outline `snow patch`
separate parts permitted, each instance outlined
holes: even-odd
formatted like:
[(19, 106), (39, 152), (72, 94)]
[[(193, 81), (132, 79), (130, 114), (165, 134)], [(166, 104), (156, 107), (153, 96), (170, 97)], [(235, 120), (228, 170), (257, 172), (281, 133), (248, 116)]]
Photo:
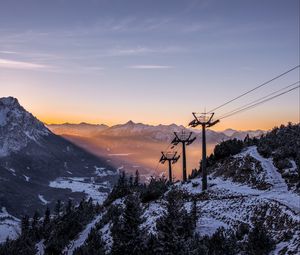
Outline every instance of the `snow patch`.
[(45, 250), (44, 252), (45, 247), (44, 242), (46, 240), (42, 239), (41, 241), (36, 244), (36, 248), (37, 252), (36, 255), (44, 255), (44, 254)]
[(82, 232), (78, 235), (77, 239), (76, 239), (72, 241), (64, 248), (63, 253), (63, 254), (72, 255), (75, 249), (83, 245), (89, 234), (92, 228), (101, 220), (102, 216), (101, 214), (97, 216), (96, 216), (92, 222), (88, 224)]
[(16, 176), (16, 171), (12, 168), (5, 168), (10, 172), (15, 176)]
[(43, 204), (45, 205), (49, 203), (51, 203), (45, 199), (44, 196), (39, 194), (38, 197)]
[(15, 239), (19, 236), (20, 230), (20, 220), (17, 218), (13, 216), (8, 213), (5, 207), (2, 207), (1, 211), (0, 212), (0, 243), (1, 243), (5, 242), (7, 237), (8, 237), (11, 239)]
[(196, 232), (203, 236), (206, 235), (211, 236), (215, 233), (218, 228), (223, 227), (226, 229), (230, 227), (222, 221), (208, 216), (203, 216), (205, 217), (200, 217), (197, 223), (196, 230)]
[(95, 174), (100, 177), (102, 177), (110, 175), (115, 175), (116, 173), (116, 172), (109, 170), (105, 169), (107, 168), (94, 166), (95, 170)]
[(24, 179), (25, 177), (26, 182), (29, 182), (30, 179), (31, 178), (23, 174)]
[[(59, 178), (54, 181), (50, 182), (49, 186), (55, 188), (67, 189), (71, 189), (72, 192), (81, 192), (86, 193), (87, 197), (91, 197), (95, 203), (97, 202), (101, 204), (103, 203), (106, 198), (108, 194), (104, 192), (99, 191), (100, 188), (110, 188), (109, 184), (107, 182), (100, 184), (91, 183), (91, 179), (89, 178), (74, 177), (72, 178)], [(86, 180), (87, 178), (89, 182), (84, 181)]]

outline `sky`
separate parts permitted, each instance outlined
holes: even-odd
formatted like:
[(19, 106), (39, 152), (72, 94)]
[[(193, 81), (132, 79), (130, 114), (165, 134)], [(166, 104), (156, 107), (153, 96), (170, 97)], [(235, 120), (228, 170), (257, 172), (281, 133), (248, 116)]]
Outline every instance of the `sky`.
[[(153, 124), (186, 124), (193, 119), (191, 112), (208, 111), (299, 64), (299, 0), (163, 0), (119, 0), (0, 0), (0, 97), (7, 96), (17, 97), (22, 105), (45, 123), (81, 122), (115, 124), (131, 121)], [(228, 128), (243, 129), (268, 129), (289, 121), (296, 123), (300, 120), (299, 100), (300, 94), (299, 89), (253, 109), (222, 120), (214, 129), (221, 130)], [(216, 118), (241, 106), (299, 80), (299, 68), (272, 83), (216, 111)]]

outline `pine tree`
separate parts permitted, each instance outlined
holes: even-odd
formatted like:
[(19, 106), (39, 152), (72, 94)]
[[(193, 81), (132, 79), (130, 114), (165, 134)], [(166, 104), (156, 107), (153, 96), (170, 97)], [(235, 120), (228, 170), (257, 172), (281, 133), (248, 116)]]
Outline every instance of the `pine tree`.
[(267, 232), (267, 231), (263, 225), (260, 221), (255, 221), (253, 229), (249, 232), (248, 239), (247, 250), (247, 254), (252, 255), (264, 255), (269, 254), (269, 253), (272, 249), (274, 246), (274, 242), (271, 238)]
[(139, 186), (140, 179), (139, 172), (140, 171), (136, 170), (134, 181), (134, 186), (137, 187)]
[(224, 227), (221, 227), (213, 234), (209, 241), (209, 252), (210, 254), (221, 255), (232, 255), (237, 254), (237, 243), (236, 238), (233, 232), (224, 230)]
[(74, 255), (104, 255), (105, 253), (105, 244), (103, 240), (100, 235), (95, 228), (92, 228), (90, 233), (88, 236), (87, 240), (86, 240), (84, 245), (78, 249), (74, 251)]
[(111, 233), (113, 243), (112, 247), (111, 252), (112, 255), (123, 255), (123, 235), (122, 237), (123, 230), (123, 226), (119, 215), (117, 216), (112, 218), (112, 222)]
[(40, 215), (37, 210), (36, 212), (35, 210), (35, 212), (32, 219), (31, 224), (31, 229), (32, 233), (31, 235), (34, 240), (39, 237), (39, 227), (38, 222), (39, 224)]
[(54, 212), (57, 217), (61, 216), (60, 215), (61, 209), (61, 200), (57, 200), (56, 204), (55, 205)]
[(34, 213), (31, 225), (32, 229), (35, 229), (36, 228), (40, 218), (40, 213), (39, 215), (38, 211), (34, 211), (36, 212)]
[(26, 235), (28, 233), (29, 229), (29, 217), (28, 215), (24, 215), (22, 218), (21, 223), (21, 231), (22, 235)]
[(114, 222), (114, 227), (112, 232), (113, 240), (112, 254), (116, 255), (119, 254), (127, 254), (138, 255), (142, 253), (143, 247), (143, 240), (142, 231), (140, 230), (140, 226), (143, 221), (142, 215), (142, 211), (139, 199), (137, 195), (128, 195), (125, 200), (125, 208), (122, 216), (122, 220), (118, 220)]
[(184, 254), (187, 252), (185, 243), (188, 239), (189, 234), (190, 230), (186, 229), (190, 227), (186, 225), (186, 219), (188, 218), (188, 214), (184, 207), (182, 196), (182, 193), (174, 188), (167, 194), (166, 200), (167, 200), (166, 210), (162, 217), (157, 220), (157, 231), (159, 246), (159, 252), (167, 255), (178, 254)]
[(66, 214), (70, 214), (72, 212), (73, 206), (72, 201), (73, 200), (69, 199), (67, 205), (65, 209)]
[(47, 207), (45, 213), (43, 223), (43, 227), (45, 228), (50, 222), (50, 211), (49, 207)]
[(194, 224), (194, 228), (196, 228), (196, 224), (199, 216), (198, 213), (197, 204), (197, 200), (194, 198), (193, 197), (192, 204), (191, 215), (193, 226)]
[(128, 180), (128, 184), (131, 189), (133, 186), (133, 177), (131, 174)]

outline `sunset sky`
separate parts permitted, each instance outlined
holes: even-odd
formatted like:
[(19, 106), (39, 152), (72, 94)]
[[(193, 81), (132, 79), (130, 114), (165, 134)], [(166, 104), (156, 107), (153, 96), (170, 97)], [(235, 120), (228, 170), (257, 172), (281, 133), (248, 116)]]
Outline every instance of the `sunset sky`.
[[(166, 124), (173, 123), (186, 125), (192, 118), (191, 112), (209, 110), (299, 64), (299, 0), (227, 0), (184, 0), (180, 1), (130, 0), (53, 0), (49, 1), (35, 0), (0, 0), (0, 96), (16, 96), (22, 105), (40, 119), (46, 123), (82, 122), (114, 124), (127, 122), (129, 120), (152, 124)], [(299, 122), (299, 89), (251, 110), (222, 121), (214, 128), (219, 131), (227, 128), (244, 129), (267, 129), (288, 121)], [(273, 83), (217, 111), (217, 117), (229, 111), (299, 80), (299, 68)]]

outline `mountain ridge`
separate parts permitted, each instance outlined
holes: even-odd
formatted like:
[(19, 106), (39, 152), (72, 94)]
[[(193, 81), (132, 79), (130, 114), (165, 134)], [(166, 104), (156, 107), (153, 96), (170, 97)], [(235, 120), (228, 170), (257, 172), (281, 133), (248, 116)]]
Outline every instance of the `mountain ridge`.
[[(141, 123), (136, 123), (131, 120), (123, 124), (117, 124), (112, 126), (108, 126), (104, 124), (88, 124), (90, 127), (94, 127), (94, 132), (89, 132), (83, 129), (81, 124), (68, 124), (70, 123), (62, 124), (48, 124), (47, 127), (53, 132), (59, 135), (76, 135), (84, 137), (98, 137), (103, 135), (108, 136), (117, 136), (144, 135), (145, 137), (149, 136), (154, 139), (161, 140), (171, 140), (174, 132), (179, 132), (183, 130), (187, 132), (193, 132), (201, 135), (201, 130), (195, 129), (186, 128), (182, 125), (170, 124), (163, 124), (153, 125)], [(231, 138), (235, 138), (243, 140), (248, 134), (251, 137), (257, 137), (267, 132), (266, 131), (260, 130), (252, 130), (242, 131), (231, 129), (221, 131), (207, 130), (208, 139), (217, 142)], [(213, 138), (214, 135), (218, 138)], [(99, 125), (102, 127), (99, 129)]]

